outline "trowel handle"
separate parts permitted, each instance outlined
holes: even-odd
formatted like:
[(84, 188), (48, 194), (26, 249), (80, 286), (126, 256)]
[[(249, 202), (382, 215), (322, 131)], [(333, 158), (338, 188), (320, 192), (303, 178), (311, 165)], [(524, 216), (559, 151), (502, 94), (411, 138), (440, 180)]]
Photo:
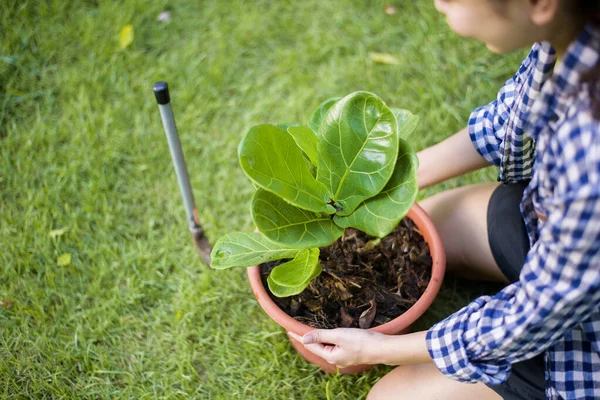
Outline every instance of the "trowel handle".
[(171, 155), (175, 169), (188, 221), (190, 228), (200, 229), (200, 227), (195, 215), (195, 204), (193, 195), (181, 145), (174, 118), (170, 102), (170, 96), (167, 82), (160, 81), (153, 84), (153, 89), (159, 108), (163, 126), (166, 134)]

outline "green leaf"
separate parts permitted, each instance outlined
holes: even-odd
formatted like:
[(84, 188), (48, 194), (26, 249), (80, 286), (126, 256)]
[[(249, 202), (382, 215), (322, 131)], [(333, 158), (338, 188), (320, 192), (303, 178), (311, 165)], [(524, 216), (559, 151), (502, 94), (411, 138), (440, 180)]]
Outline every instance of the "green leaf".
[(332, 199), (336, 202), (337, 215), (346, 216), (352, 213), (361, 202), (379, 193), (387, 183), (393, 171), (398, 152), (398, 135), (396, 118), (388, 107), (375, 95), (365, 92), (355, 92), (339, 101), (330, 109), (320, 127), (318, 148), (319, 152), (319, 167), (317, 171), (317, 180), (323, 183), (333, 195)]
[(276, 283), (282, 286), (294, 287), (300, 285), (305, 284), (310, 277), (314, 274), (314, 270), (319, 266), (319, 256), (320, 252), (319, 248), (310, 248), (312, 249), (301, 250), (293, 260), (275, 267), (271, 272), (270, 277)]
[(414, 132), (420, 121), (420, 117), (411, 113), (410, 111), (402, 109), (396, 108), (392, 108), (391, 110), (395, 116), (397, 121), (398, 127), (398, 134), (400, 139), (407, 140), (410, 135)]
[(392, 65), (400, 65), (400, 60), (396, 57), (393, 55), (388, 53), (370, 52), (369, 55), (370, 59), (376, 63)]
[(71, 264), (72, 259), (72, 255), (69, 253), (64, 253), (59, 256), (57, 260), (57, 265), (62, 267), (63, 266), (67, 266)]
[(123, 27), (120, 32), (119, 39), (119, 44), (121, 48), (125, 48), (129, 46), (133, 42), (134, 38), (134, 29), (132, 25), (128, 24)]
[(380, 194), (365, 201), (349, 216), (343, 217), (335, 215), (334, 222), (343, 228), (354, 227), (372, 236), (383, 237), (392, 232), (414, 203), (418, 192), (417, 176), (416, 176), (418, 161), (417, 156), (406, 141), (400, 139), (400, 147), (398, 159), (394, 172), (388, 183)]
[(297, 256), (292, 260), (276, 267), (272, 270), (267, 280), (269, 288), (274, 295), (278, 297), (285, 297), (301, 293), (310, 283), (314, 279), (322, 272), (322, 268), (319, 262), (319, 255), (320, 251), (317, 247), (299, 252)]
[(292, 123), (279, 123), (275, 125), (278, 129), (280, 129), (284, 131), (287, 131), (289, 127), (298, 126), (300, 126), (300, 124)]
[(309, 119), (309, 127), (319, 136), (319, 129), (323, 119), (329, 110), (335, 103), (341, 99), (341, 97), (334, 97), (336, 98), (331, 98), (320, 104), (317, 108), (311, 115)]
[[(305, 158), (312, 176), (315, 177), (316, 175), (316, 163), (318, 163), (318, 156), (313, 161), (308, 155), (303, 147), (306, 146), (310, 151), (310, 145), (306, 145), (300, 142), (303, 139), (297, 139), (292, 132), (289, 131), (289, 128), (294, 127), (294, 128), (302, 126), (300, 124), (284, 123), (279, 123), (274, 126), (289, 133), (293, 137), (297, 144), (303, 151), (303, 155)], [(316, 145), (317, 141), (315, 141), (314, 145), (314, 149), (315, 155), (317, 150)], [(312, 133), (313, 136), (316, 136), (316, 133)], [(310, 140), (310, 136), (308, 139)]]
[(261, 125), (251, 128), (240, 144), (238, 151), (241, 165), (248, 177), (261, 187), (280, 196), (290, 203), (302, 208), (316, 212), (326, 212), (332, 214), (336, 211), (329, 203), (331, 195), (325, 186), (313, 177), (301, 151), (290, 134), (272, 125)]
[(315, 275), (311, 277), (305, 285), (300, 285), (296, 287), (292, 287), (282, 286), (274, 282), (270, 278), (267, 278), (267, 282), (270, 290), (276, 297), (286, 297), (298, 294), (302, 292), (310, 283), (313, 279), (320, 275), (322, 271), (320, 264), (315, 271)]
[(260, 233), (246, 233), (236, 232), (222, 236), (214, 246), (211, 255), (211, 267), (215, 269), (223, 269), (233, 267), (245, 267), (257, 265), (270, 261), (287, 258), (293, 258), (298, 254), (299, 250), (290, 248), (274, 242), (270, 241)]
[(287, 128), (287, 130), (301, 150), (307, 155), (311, 162), (314, 166), (318, 166), (318, 153), (317, 148), (318, 140), (317, 136), (313, 130), (308, 127), (304, 126), (291, 126)]
[(62, 228), (64, 229), (59, 229), (50, 231), (49, 234), (50, 237), (53, 238), (59, 237), (63, 235), (67, 230), (67, 228)]
[(253, 221), (262, 234), (271, 240), (291, 248), (302, 248), (321, 247), (329, 245), (343, 234), (343, 229), (337, 226), (332, 220), (330, 215), (323, 213), (316, 213), (296, 207), (274, 194), (264, 190), (258, 190), (253, 197), (251, 209)]
[[(294, 139), (300, 148), (304, 150), (301, 145), (288, 129), (291, 127), (300, 127), (300, 124), (284, 123), (279, 123), (274, 126), (289, 133)], [(308, 166), (310, 172), (313, 177), (316, 177), (316, 166), (313, 161), (309, 157), (305, 151), (303, 151), (303, 155), (305, 159)], [(315, 144), (315, 152), (316, 150), (316, 142)], [(318, 163), (318, 157), (316, 161)]]

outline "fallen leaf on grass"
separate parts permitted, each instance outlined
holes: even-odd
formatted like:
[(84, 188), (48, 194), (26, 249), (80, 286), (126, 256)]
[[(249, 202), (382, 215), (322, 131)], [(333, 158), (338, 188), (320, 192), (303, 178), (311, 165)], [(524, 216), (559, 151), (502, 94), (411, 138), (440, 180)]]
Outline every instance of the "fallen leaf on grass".
[(49, 234), (50, 237), (54, 238), (62, 236), (67, 230), (66, 228), (62, 228), (64, 229), (59, 229), (50, 231)]
[(129, 46), (133, 42), (134, 38), (134, 30), (132, 25), (128, 24), (121, 29), (120, 34), (119, 40), (119, 44), (121, 48), (125, 48)]
[(72, 258), (71, 254), (69, 253), (64, 253), (58, 257), (57, 262), (58, 266), (66, 266), (70, 265)]
[(165, 12), (162, 12), (158, 15), (157, 20), (160, 22), (168, 22), (171, 18), (171, 13), (167, 11), (163, 11)]
[(0, 307), (5, 309), (9, 309), (13, 306), (13, 302), (11, 300), (7, 299), (0, 301)]
[(388, 53), (382, 53), (372, 52), (368, 54), (371, 59), (371, 60), (377, 63), (384, 64), (399, 65), (401, 61), (394, 56)]

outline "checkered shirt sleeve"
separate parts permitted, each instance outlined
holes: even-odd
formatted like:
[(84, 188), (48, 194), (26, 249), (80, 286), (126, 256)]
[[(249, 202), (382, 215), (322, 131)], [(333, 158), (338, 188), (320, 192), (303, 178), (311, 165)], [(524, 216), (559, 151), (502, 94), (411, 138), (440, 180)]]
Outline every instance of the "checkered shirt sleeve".
[(529, 252), (518, 282), (510, 285), (496, 295), (481, 297), (430, 329), (427, 334), (427, 344), (430, 355), (439, 369), (446, 375), (460, 381), (499, 384), (508, 378), (513, 363), (534, 357), (560, 340), (596, 312), (600, 301), (600, 197), (600, 152), (594, 150), (600, 148), (600, 124), (589, 115), (575, 113), (574, 120), (565, 122), (553, 141), (553, 149), (559, 162), (556, 168), (560, 172), (554, 187), (554, 193), (547, 203), (548, 219), (540, 228), (540, 236)]
[[(515, 75), (506, 82), (500, 90), (495, 100), (488, 104), (474, 110), (471, 114), (468, 121), (468, 131), (472, 142), (477, 151), (490, 163), (502, 169), (503, 155), (505, 151), (503, 141), (510, 136), (510, 132), (515, 130), (516, 126), (507, 126), (511, 116), (511, 110), (516, 107), (522, 106), (523, 98), (522, 94), (519, 102), (515, 104), (515, 100), (519, 98), (519, 92), (536, 84), (536, 79), (542, 79), (538, 76), (532, 77), (534, 82), (529, 82), (528, 76), (532, 74), (530, 66), (535, 64), (539, 55), (541, 47), (536, 42)], [(521, 158), (521, 162), (526, 161)]]
[(485, 106), (480, 107), (474, 110), (470, 116), (468, 123), (468, 130), (470, 138), (478, 152), (490, 163), (500, 167), (502, 158), (501, 144), (505, 136), (505, 131), (504, 126), (510, 115), (510, 109), (514, 101), (515, 95), (515, 76), (507, 81), (498, 93), (497, 99)]

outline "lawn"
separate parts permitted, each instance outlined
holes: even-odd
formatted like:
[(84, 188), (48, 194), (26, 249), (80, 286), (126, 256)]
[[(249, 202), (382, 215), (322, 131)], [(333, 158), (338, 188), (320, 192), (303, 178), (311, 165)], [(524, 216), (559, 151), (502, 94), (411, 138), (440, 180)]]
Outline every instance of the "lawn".
[[(357, 90), (373, 91), (391, 105), (412, 110), (423, 118), (411, 141), (418, 150), (433, 144), (465, 126), (470, 110), (491, 100), (504, 80), (516, 69), (523, 53), (496, 57), (475, 41), (458, 38), (447, 27), (430, 0), (395, 1), (396, 14), (384, 13), (385, 1), (255, 0), (60, 1), (3, 0), (0, 5), (0, 378), (0, 398), (363, 399), (370, 388), (390, 367), (378, 367), (362, 376), (329, 376), (303, 361), (291, 347), (284, 332), (263, 313), (252, 296), (243, 268), (216, 272), (201, 263), (188, 234), (183, 207), (151, 86), (157, 80), (167, 80), (201, 219), (211, 241), (232, 230), (252, 230), (248, 209), (253, 189), (238, 164), (235, 151), (240, 138), (252, 125), (270, 122), (303, 122), (320, 101)], [(489, 287), (448, 278), (434, 307), (415, 326), (423, 330)], [(422, 191), (420, 198), (457, 185), (495, 179), (495, 171), (488, 169)], [(119, 31), (130, 23), (134, 29), (134, 41), (124, 49), (119, 45)], [(379, 63), (371, 53), (388, 53), (394, 63)], [(162, 11), (170, 11), (170, 21), (156, 20)]]

